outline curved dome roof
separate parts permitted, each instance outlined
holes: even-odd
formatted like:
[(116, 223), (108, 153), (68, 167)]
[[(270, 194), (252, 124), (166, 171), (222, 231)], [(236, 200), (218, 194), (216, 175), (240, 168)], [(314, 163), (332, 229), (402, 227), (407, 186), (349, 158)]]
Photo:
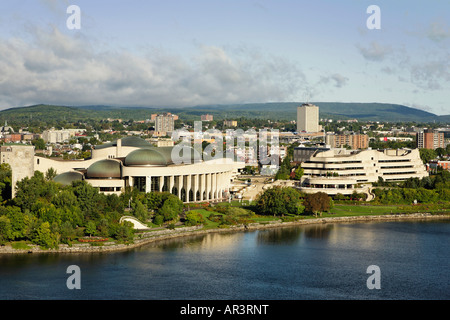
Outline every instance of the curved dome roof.
[(121, 166), (120, 162), (113, 160), (109, 159), (105, 159), (96, 162), (89, 166), (87, 170), (87, 175), (86, 173), (87, 178), (121, 178)]
[(133, 151), (127, 155), (124, 162), (125, 166), (166, 166), (171, 163), (170, 156), (168, 158), (166, 153), (160, 152), (153, 148), (144, 148)]
[(54, 177), (54, 181), (63, 185), (64, 186), (70, 185), (73, 181), (82, 180), (83, 178), (83, 174), (79, 172), (72, 171), (70, 172), (66, 172), (58, 175)]
[[(151, 145), (147, 140), (146, 142), (146, 140), (136, 136), (126, 136), (128, 137), (121, 138), (121, 146), (137, 147), (139, 148), (152, 146)], [(116, 147), (117, 145), (117, 140), (111, 142), (100, 145), (95, 146), (95, 149), (101, 149), (111, 147)]]

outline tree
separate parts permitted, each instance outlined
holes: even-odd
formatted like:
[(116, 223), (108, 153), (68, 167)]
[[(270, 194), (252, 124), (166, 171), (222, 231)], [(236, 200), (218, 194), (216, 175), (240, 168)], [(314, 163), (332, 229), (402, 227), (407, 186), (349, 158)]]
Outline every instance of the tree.
[(302, 177), (304, 173), (304, 169), (300, 166), (298, 166), (298, 167), (295, 171), (294, 180), (301, 180)]
[(48, 169), (45, 175), (45, 179), (48, 181), (53, 180), (54, 176), (55, 178), (57, 174), (55, 169), (51, 167), (51, 168)]
[(276, 186), (266, 190), (258, 197), (256, 206), (259, 213), (265, 215), (282, 216), (286, 214), (298, 214), (300, 205), (300, 194), (297, 190), (290, 187), (284, 187)]
[(194, 211), (192, 211), (186, 214), (186, 220), (185, 224), (188, 226), (193, 226), (201, 224), (204, 222), (204, 219), (201, 213)]
[(44, 150), (46, 145), (44, 140), (41, 138), (39, 138), (31, 141), (32, 145), (34, 145), (37, 150)]
[(0, 166), (0, 202), (7, 201), (5, 200), (11, 199), (11, 177), (12, 173), (10, 165), (6, 163), (2, 163)]
[(290, 160), (289, 156), (286, 156), (283, 160), (275, 176), (275, 180), (288, 180), (290, 175), (291, 169)]
[(124, 222), (120, 224), (116, 224), (113, 228), (112, 236), (117, 240), (121, 242), (125, 242), (132, 241), (134, 236), (134, 230), (133, 225), (132, 223), (128, 221), (124, 221)]
[(4, 216), (0, 216), (0, 245), (4, 245), (7, 242), (11, 240), (12, 240), (12, 228), (10, 219), (6, 216), (2, 215)]
[(89, 221), (86, 225), (85, 229), (85, 233), (89, 235), (90, 236), (95, 235), (96, 233), (96, 225), (94, 221)]
[(170, 195), (164, 202), (164, 203), (159, 211), (159, 214), (163, 216), (165, 221), (176, 219), (181, 212), (183, 207), (183, 203), (179, 198), (174, 195)]
[(37, 229), (35, 235), (34, 239), (33, 239), (35, 243), (45, 248), (57, 248), (59, 241), (60, 236), (58, 233), (52, 232), (49, 222), (44, 222), (40, 224), (40, 225)]
[(420, 157), (422, 160), (424, 164), (426, 164), (430, 162), (430, 160), (434, 159), (437, 157), (437, 153), (434, 150), (430, 149), (421, 148), (420, 150), (419, 148)]
[(137, 219), (138, 219), (145, 222), (149, 217), (149, 214), (146, 205), (142, 204), (142, 202), (138, 200), (137, 199), (134, 205), (133, 214)]
[(322, 192), (319, 192), (315, 193), (307, 194), (303, 202), (303, 204), (305, 207), (305, 212), (313, 214), (317, 217), (317, 214), (320, 213), (320, 215), (324, 212), (329, 211), (331, 207), (331, 199), (326, 193)]

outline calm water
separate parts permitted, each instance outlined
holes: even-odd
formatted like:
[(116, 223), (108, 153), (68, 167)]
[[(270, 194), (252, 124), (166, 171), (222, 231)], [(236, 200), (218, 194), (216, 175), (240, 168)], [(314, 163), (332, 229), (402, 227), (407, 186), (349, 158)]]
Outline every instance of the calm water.
[[(78, 255), (73, 254), (4, 256), (0, 257), (0, 299), (160, 299), (224, 299), (281, 300), (340, 299), (450, 299), (450, 223), (441, 221), (424, 222), (384, 222), (304, 226), (247, 232), (198, 236), (146, 245), (131, 251), (118, 253)], [(81, 290), (69, 290), (66, 285), (68, 265), (78, 265), (81, 270)], [(365, 271), (370, 264), (379, 266), (381, 273), (381, 289), (368, 290), (366, 283), (369, 276)]]

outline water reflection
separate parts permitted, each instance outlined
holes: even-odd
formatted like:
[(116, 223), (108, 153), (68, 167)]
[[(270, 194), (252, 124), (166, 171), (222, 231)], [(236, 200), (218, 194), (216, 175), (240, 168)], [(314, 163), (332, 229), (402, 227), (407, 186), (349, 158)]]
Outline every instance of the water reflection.
[(328, 239), (333, 230), (334, 230), (335, 226), (334, 224), (327, 224), (323, 225), (319, 225), (307, 226), (305, 228), (305, 236), (306, 238), (315, 239), (322, 239), (320, 240)]
[(273, 245), (288, 244), (294, 244), (299, 241), (302, 237), (312, 239), (319, 239), (323, 240), (329, 237), (335, 225), (330, 225), (325, 225), (303, 226), (284, 228), (278, 228), (274, 229), (260, 230), (258, 234), (257, 239), (258, 244), (269, 244)]

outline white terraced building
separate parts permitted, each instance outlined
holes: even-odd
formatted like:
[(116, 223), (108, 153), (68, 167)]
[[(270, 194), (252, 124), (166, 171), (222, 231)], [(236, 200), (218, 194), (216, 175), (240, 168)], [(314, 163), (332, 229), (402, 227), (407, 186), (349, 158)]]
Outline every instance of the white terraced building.
[(92, 151), (92, 159), (84, 160), (58, 160), (37, 156), (30, 163), (32, 172), (38, 170), (44, 173), (50, 168), (56, 170), (57, 175), (54, 180), (64, 185), (70, 184), (75, 180), (85, 180), (105, 194), (119, 194), (129, 187), (136, 188), (143, 192), (160, 191), (166, 191), (176, 195), (184, 202), (219, 201), (228, 199), (231, 183), (240, 170), (244, 168), (245, 163), (226, 158), (207, 160), (202, 160), (201, 156), (193, 148), (189, 148), (189, 154), (182, 163), (173, 160), (173, 154), (174, 147), (155, 147), (143, 139), (136, 137), (127, 137), (102, 145), (96, 146)]
[(365, 150), (359, 151), (340, 149), (331, 149), (324, 151), (314, 153), (308, 160), (301, 163), (301, 166), (304, 170), (304, 175), (300, 184), (298, 185), (302, 191), (309, 193), (321, 191), (330, 195), (343, 194), (350, 194), (355, 191), (360, 192), (365, 192), (372, 182), (377, 182), (380, 177), (385, 181), (403, 181), (409, 178), (422, 178), (428, 176), (428, 172), (420, 157), (419, 149), (407, 149)]

